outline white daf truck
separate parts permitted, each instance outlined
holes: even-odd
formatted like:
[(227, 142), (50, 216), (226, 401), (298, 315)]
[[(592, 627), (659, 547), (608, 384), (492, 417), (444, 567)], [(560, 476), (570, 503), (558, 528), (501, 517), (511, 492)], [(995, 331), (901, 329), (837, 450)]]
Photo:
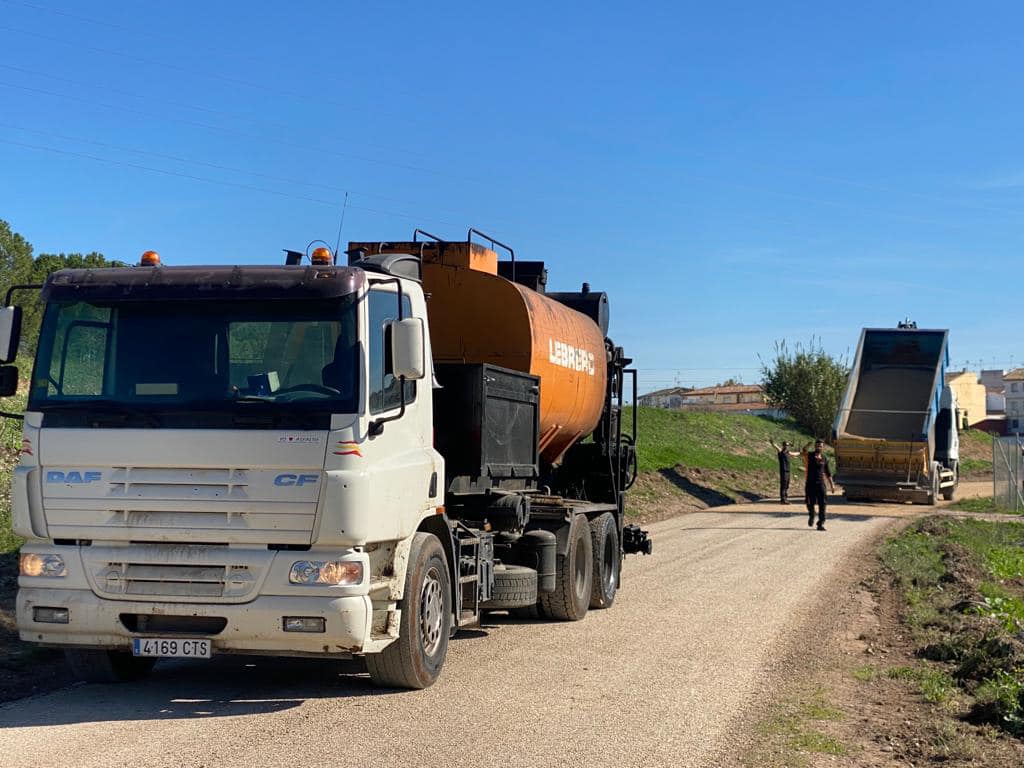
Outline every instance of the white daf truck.
[[(326, 248), (316, 249), (307, 265), (295, 252), (280, 266), (163, 266), (151, 251), (137, 267), (58, 271), (40, 288), (45, 309), (28, 397), (21, 458), (12, 483), (14, 531), (27, 540), (21, 550), (17, 619), (22, 640), (65, 648), (71, 670), (87, 681), (117, 681), (144, 675), (159, 658), (241, 653), (338, 658), (364, 657), (374, 683), (420, 689), (438, 678), (453, 633), (497, 609), (570, 621), (614, 602), (622, 553), (651, 551), (645, 531), (624, 524), (624, 494), (636, 474), (634, 431), (621, 421), (625, 382), (636, 379), (620, 349), (607, 340), (607, 296), (597, 292), (545, 294), (546, 271), (540, 262), (499, 261), (495, 251), (471, 240), (464, 241), (444, 242), (417, 230), (411, 242), (351, 244), (345, 266)], [(9, 295), (0, 315), (0, 355), (10, 364), (17, 350), (21, 314)], [(19, 378), (12, 365), (0, 369), (0, 394), (12, 394)]]

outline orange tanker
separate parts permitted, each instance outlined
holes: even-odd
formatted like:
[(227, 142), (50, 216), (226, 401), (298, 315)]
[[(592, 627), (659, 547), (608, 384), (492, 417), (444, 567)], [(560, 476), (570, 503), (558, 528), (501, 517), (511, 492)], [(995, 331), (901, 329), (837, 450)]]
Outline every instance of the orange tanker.
[(539, 448), (541, 457), (550, 464), (558, 463), (570, 446), (596, 429), (603, 411), (608, 380), (605, 339), (601, 328), (589, 317), (553, 299), (499, 275), (497, 253), (475, 242), (399, 242), (391, 243), (350, 243), (349, 249), (375, 253), (416, 253), (422, 257), (422, 282), (429, 299), (430, 335), (434, 360), (439, 363), (489, 363), (540, 377)]

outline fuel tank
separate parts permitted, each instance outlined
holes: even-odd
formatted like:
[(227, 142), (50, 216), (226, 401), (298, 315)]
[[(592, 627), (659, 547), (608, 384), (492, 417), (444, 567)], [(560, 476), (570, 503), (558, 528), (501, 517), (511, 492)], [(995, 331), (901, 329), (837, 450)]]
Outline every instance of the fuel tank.
[(608, 376), (604, 334), (592, 319), (544, 295), (498, 275), (498, 254), (476, 242), (350, 244), (350, 248), (361, 248), (369, 252), (419, 253), (422, 257), (422, 280), (427, 302), (433, 358), (439, 363), (488, 363), (528, 373), (540, 377), (540, 409), (539, 452), (543, 460), (556, 465), (568, 448), (596, 428), (603, 410)]

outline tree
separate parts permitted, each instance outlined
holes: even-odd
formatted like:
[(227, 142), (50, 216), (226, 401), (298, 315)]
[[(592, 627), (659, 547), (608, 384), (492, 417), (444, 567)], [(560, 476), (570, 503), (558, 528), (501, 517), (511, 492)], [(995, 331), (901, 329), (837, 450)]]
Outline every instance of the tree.
[(785, 341), (776, 342), (774, 359), (767, 363), (761, 361), (762, 386), (769, 402), (785, 410), (803, 427), (819, 438), (827, 439), (839, 407), (850, 370), (847, 360), (834, 358), (826, 353), (818, 341), (812, 338), (807, 347), (797, 343), (793, 352), (789, 350)]
[[(99, 268), (126, 265), (121, 262), (108, 260), (97, 251), (86, 254), (76, 253), (42, 254), (34, 258), (32, 245), (19, 234), (13, 231), (7, 221), (0, 219), (0, 289), (5, 292), (9, 286), (20, 284), (42, 284), (52, 272), (66, 268)], [(42, 308), (37, 296), (27, 291), (13, 296), (12, 301), (23, 308), (22, 334), (19, 354), (30, 358), (34, 355), (42, 314)]]

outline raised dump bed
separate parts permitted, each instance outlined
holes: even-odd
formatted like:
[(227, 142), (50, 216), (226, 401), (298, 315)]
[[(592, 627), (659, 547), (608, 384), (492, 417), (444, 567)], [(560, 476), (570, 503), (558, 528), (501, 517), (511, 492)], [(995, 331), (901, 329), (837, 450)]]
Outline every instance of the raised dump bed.
[(956, 408), (955, 396), (944, 380), (948, 357), (948, 330), (921, 330), (908, 323), (896, 329), (863, 329), (845, 395), (835, 422), (833, 440), (836, 448), (837, 478), (848, 498), (905, 500), (934, 504), (939, 495), (952, 499), (958, 480), (958, 441), (953, 413)]

